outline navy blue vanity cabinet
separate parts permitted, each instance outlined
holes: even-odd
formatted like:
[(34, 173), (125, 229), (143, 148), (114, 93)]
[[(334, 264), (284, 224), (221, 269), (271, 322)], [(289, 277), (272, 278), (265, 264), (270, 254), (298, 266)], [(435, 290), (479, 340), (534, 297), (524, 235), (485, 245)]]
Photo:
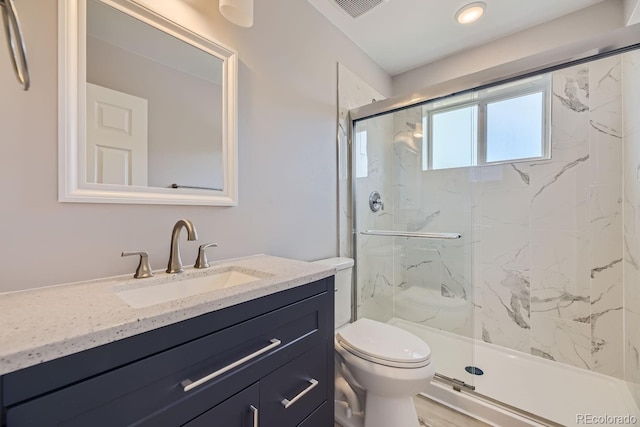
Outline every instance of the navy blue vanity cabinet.
[(39, 426), (92, 427), (142, 426), (157, 427), (195, 426), (250, 427), (258, 424), (262, 427), (333, 426), (333, 331), (334, 277), (321, 280), (200, 316), (4, 375), (0, 379), (0, 398), (2, 402), (1, 427)]

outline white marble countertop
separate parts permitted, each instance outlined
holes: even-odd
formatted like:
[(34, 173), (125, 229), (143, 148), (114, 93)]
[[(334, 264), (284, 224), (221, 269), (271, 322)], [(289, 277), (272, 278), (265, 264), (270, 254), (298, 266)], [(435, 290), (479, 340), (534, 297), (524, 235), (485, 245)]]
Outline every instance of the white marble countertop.
[[(264, 255), (214, 262), (209, 269), (186, 268), (184, 273), (170, 275), (160, 271), (152, 278), (138, 280), (129, 275), (16, 292), (0, 294), (0, 375), (138, 334), (197, 316), (321, 279), (335, 274), (335, 269), (324, 265)], [(144, 308), (131, 308), (116, 295), (114, 289), (121, 289), (126, 286), (139, 287), (210, 274), (224, 269), (232, 264), (236, 269), (263, 272), (270, 276), (254, 281)]]

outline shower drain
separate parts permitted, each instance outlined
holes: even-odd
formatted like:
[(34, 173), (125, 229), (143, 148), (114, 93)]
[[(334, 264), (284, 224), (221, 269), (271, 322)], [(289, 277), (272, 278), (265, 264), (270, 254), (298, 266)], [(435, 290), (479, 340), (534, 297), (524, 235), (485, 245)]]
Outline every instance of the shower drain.
[(477, 367), (471, 366), (466, 366), (465, 369), (466, 372), (473, 375), (482, 375), (484, 374), (483, 370)]

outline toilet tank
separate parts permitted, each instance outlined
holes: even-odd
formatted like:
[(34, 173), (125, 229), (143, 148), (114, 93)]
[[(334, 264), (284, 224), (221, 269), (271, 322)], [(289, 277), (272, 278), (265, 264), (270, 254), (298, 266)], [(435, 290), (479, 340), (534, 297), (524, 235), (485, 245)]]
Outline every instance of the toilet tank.
[(354, 260), (350, 258), (340, 257), (333, 257), (335, 258), (322, 259), (314, 262), (333, 267), (337, 270), (335, 278), (335, 327), (336, 329), (350, 322), (351, 318), (352, 290), (352, 271), (354, 264)]

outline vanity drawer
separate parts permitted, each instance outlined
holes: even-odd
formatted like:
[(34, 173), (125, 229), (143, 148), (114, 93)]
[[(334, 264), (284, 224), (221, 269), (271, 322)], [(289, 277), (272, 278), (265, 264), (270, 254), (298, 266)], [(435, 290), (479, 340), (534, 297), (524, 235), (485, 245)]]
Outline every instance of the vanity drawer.
[[(268, 372), (274, 371), (288, 361), (323, 342), (327, 335), (326, 292), (257, 317), (109, 372), (24, 403), (9, 407), (6, 413), (7, 426), (50, 426), (54, 425), (75, 426), (109, 427), (129, 425), (161, 427), (174, 427), (185, 423), (257, 381)], [(182, 383), (187, 379), (195, 382), (250, 355), (254, 356), (195, 388), (185, 392)], [(276, 345), (272, 339), (277, 339), (281, 343)]]
[(256, 383), (221, 403), (182, 427), (210, 427), (214, 426), (235, 427), (250, 427), (259, 425), (255, 421), (259, 415), (258, 409), (259, 405), (259, 384)]
[(295, 427), (306, 418), (327, 399), (327, 380), (326, 345), (323, 344), (314, 348), (271, 373), (260, 382), (260, 421), (264, 426)]

